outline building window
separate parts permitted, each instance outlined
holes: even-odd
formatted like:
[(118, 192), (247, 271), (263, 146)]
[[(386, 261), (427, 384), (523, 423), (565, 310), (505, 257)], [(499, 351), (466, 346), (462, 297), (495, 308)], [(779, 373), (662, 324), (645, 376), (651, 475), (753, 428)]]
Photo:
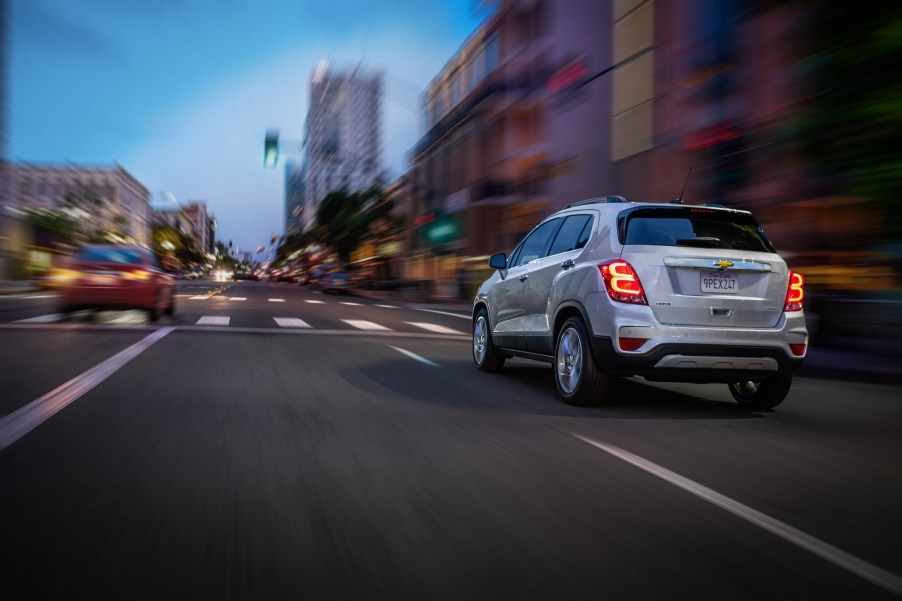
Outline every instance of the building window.
[(499, 67), (500, 63), (500, 41), (497, 33), (495, 33), (487, 41), (484, 52), (484, 71), (485, 75), (489, 74)]

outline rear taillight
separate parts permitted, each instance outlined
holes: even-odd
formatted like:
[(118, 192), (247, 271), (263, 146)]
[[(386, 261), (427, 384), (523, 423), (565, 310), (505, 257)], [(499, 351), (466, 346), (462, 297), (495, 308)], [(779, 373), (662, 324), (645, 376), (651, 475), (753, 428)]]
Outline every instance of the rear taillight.
[(149, 271), (138, 269), (140, 270), (129, 271), (125, 271), (121, 274), (124, 279), (136, 281), (147, 281), (151, 279), (152, 275)]
[(803, 306), (804, 292), (804, 278), (800, 273), (789, 271), (789, 285), (785, 301), (784, 311), (789, 312), (802, 310)]
[(614, 260), (599, 265), (607, 291), (611, 299), (620, 302), (647, 305), (646, 294), (636, 273), (628, 262), (621, 260)]

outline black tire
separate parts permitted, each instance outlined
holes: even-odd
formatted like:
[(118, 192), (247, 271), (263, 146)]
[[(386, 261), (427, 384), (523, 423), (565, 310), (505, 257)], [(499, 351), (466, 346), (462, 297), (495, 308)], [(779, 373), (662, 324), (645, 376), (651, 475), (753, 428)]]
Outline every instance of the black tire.
[(472, 352), (475, 365), (478, 370), (489, 373), (496, 373), (501, 370), (505, 362), (505, 358), (494, 345), (486, 309), (481, 308), (473, 321)]
[(175, 297), (174, 292), (170, 298), (170, 302), (164, 311), (165, 316), (173, 316), (175, 312)]
[(577, 406), (596, 406), (606, 403), (605, 394), (611, 377), (599, 370), (595, 362), (586, 328), (580, 317), (570, 317), (561, 327), (556, 337), (553, 370), (555, 381), (559, 394), (566, 403)]
[(755, 410), (764, 410), (774, 408), (784, 400), (790, 390), (792, 381), (792, 374), (780, 374), (774, 377), (738, 382), (729, 384), (729, 389), (733, 397), (741, 406)]

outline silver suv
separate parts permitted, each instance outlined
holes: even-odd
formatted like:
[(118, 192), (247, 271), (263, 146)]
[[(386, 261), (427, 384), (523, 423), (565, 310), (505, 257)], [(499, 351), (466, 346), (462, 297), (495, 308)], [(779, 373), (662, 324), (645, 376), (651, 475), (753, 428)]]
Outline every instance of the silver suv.
[(502, 252), (491, 257), (489, 265), (497, 271), (480, 286), (473, 307), (473, 356), (477, 368), (491, 373), (501, 369), (506, 358), (516, 356), (552, 363), (558, 391), (566, 402), (577, 405), (602, 404), (611, 377), (639, 375), (651, 380), (728, 384), (735, 401), (754, 409), (773, 408), (784, 399), (807, 350), (808, 337), (803, 310), (803, 276), (789, 270), (751, 214), (714, 205), (698, 205), (631, 203), (620, 197), (605, 197), (576, 203), (544, 220), (521, 241), (509, 258)]

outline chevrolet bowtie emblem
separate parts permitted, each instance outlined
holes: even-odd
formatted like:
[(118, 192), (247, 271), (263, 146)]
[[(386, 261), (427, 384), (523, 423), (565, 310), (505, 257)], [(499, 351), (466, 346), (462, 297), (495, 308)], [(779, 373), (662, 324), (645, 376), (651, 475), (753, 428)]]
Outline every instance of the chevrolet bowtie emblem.
[(733, 262), (726, 260), (721, 260), (719, 261), (714, 261), (713, 265), (720, 268), (721, 269), (726, 269), (727, 267), (731, 267), (735, 264)]

